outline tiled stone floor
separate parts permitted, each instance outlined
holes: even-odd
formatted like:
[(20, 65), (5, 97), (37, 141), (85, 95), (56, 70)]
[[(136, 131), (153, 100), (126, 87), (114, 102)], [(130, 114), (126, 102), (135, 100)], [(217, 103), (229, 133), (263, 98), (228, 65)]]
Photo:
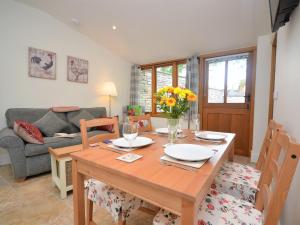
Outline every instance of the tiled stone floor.
[[(12, 175), (10, 165), (6, 166), (0, 166), (0, 225), (73, 225), (73, 206), (72, 193), (70, 193), (66, 199), (62, 200), (61, 201), (58, 189), (52, 185), (50, 173), (30, 178), (20, 183), (15, 182)], [(152, 224), (152, 216), (142, 212), (138, 211), (127, 222), (128, 225), (148, 225)], [(94, 218), (98, 225), (111, 225), (115, 224), (110, 215), (103, 208), (96, 207)], [(249, 163), (249, 159), (244, 157), (235, 157), (235, 161), (243, 163)]]
[[(20, 183), (15, 182), (12, 176), (10, 166), (0, 166), (0, 225), (73, 225), (73, 205), (72, 194), (71, 192), (65, 200), (61, 200), (58, 189), (52, 185), (51, 179), (51, 175), (47, 174), (33, 177)], [(110, 215), (103, 208), (96, 207), (94, 218), (98, 225), (115, 225), (115, 224)], [(128, 220), (127, 225), (148, 225), (152, 224), (152, 216), (139, 211)]]

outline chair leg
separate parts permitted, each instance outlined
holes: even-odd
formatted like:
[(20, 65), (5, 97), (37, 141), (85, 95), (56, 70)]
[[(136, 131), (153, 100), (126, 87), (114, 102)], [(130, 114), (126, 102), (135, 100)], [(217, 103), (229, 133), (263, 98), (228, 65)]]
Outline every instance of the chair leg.
[(126, 225), (126, 220), (123, 220), (122, 217), (122, 210), (119, 214), (118, 223), (118, 225)]
[(87, 198), (86, 199), (86, 225), (96, 224), (93, 221), (93, 201), (92, 201)]

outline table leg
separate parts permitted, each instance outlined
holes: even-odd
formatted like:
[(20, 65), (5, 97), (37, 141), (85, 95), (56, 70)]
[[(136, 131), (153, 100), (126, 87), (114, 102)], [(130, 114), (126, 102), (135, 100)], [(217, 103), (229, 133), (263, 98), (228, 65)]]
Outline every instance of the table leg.
[(197, 211), (197, 206), (195, 206), (195, 202), (191, 202), (184, 200), (183, 199), (182, 206), (181, 223), (183, 225), (196, 225), (197, 223), (196, 213)]
[(232, 162), (234, 159), (234, 149), (235, 151), (234, 139), (233, 141), (230, 148), (228, 156), (228, 160)]
[(77, 160), (72, 160), (72, 170), (73, 190), (73, 196), (74, 216), (74, 224), (77, 225), (84, 225), (85, 223), (85, 212), (84, 193), (84, 176), (80, 173), (77, 170)]
[(52, 182), (53, 186), (56, 186), (55, 179), (57, 178), (57, 174), (56, 161), (55, 157), (51, 154), (50, 153), (51, 161), (51, 168)]
[(66, 180), (66, 161), (64, 160), (60, 160), (59, 162), (59, 166), (60, 182), (60, 193), (61, 199), (65, 199), (67, 197)]

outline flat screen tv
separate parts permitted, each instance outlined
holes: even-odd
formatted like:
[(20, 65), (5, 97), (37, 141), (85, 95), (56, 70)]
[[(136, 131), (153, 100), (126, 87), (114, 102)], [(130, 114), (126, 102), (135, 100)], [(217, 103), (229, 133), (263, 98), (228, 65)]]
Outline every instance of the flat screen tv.
[(299, 0), (269, 0), (270, 7), (271, 21), (272, 31), (275, 32), (282, 26), (286, 24), (285, 23), (289, 21), (290, 16), (293, 10), (298, 6), (299, 2)]

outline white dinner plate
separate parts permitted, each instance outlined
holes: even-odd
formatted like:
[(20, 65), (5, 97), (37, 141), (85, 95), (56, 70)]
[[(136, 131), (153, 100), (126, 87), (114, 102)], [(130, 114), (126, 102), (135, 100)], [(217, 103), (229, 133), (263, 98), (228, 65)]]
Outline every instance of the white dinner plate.
[(173, 144), (175, 145), (170, 145), (166, 147), (164, 151), (166, 155), (179, 160), (190, 161), (200, 161), (205, 160), (211, 158), (214, 154), (214, 152), (210, 149), (209, 148), (198, 145), (190, 144)]
[[(153, 140), (149, 138), (145, 137), (142, 137), (138, 136), (132, 143), (131, 147), (134, 148), (142, 147), (145, 146), (149, 145), (153, 143)], [(124, 138), (119, 138), (112, 141), (112, 143), (113, 145), (124, 148), (129, 148), (130, 146), (128, 141)]]
[(226, 135), (213, 132), (205, 131), (199, 131), (201, 132), (196, 132), (195, 135), (197, 138), (208, 140), (217, 141), (221, 141), (225, 140), (226, 136)]
[[(168, 128), (159, 128), (155, 129), (155, 132), (161, 134), (168, 134)], [(178, 129), (177, 132), (180, 133), (183, 131), (180, 129)]]

